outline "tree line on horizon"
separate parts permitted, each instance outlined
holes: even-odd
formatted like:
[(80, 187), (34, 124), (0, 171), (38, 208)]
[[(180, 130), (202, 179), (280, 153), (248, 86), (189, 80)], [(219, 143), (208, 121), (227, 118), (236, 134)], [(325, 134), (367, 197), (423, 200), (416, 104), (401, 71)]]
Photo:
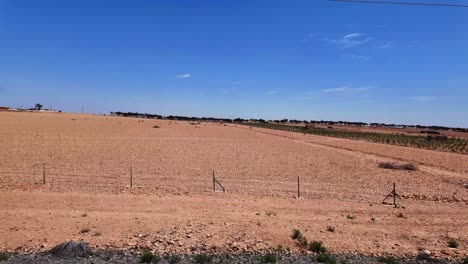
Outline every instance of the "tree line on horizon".
[(411, 128), (435, 130), (443, 130), (447, 131), (450, 130), (457, 132), (463, 132), (468, 133), (468, 128), (461, 128), (441, 126), (408, 125), (400, 124), (373, 123), (344, 121), (310, 120), (303, 120), (289, 119), (273, 120), (257, 119), (253, 118), (249, 119), (237, 118), (233, 119), (227, 118), (205, 117), (199, 117), (177, 116), (172, 115), (166, 116), (155, 114), (132, 112), (122, 112), (119, 111), (115, 112), (111, 112), (111, 115), (127, 117), (170, 120), (189, 121), (207, 121), (214, 122), (237, 123), (251, 122), (256, 123), (268, 123), (287, 124), (285, 123), (294, 124), (310, 124), (333, 125), (349, 125), (365, 127), (375, 127), (398, 128)]

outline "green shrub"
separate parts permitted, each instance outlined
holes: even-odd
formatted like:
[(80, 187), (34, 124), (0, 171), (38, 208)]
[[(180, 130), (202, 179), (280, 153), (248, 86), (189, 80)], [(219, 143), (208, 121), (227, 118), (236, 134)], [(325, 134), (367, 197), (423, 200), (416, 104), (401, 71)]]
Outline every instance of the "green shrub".
[(146, 251), (141, 255), (140, 260), (141, 263), (158, 263), (160, 261), (160, 257), (154, 255), (152, 252)]
[(268, 254), (264, 255), (260, 257), (260, 261), (263, 263), (276, 263), (277, 261), (277, 257), (275, 255), (271, 254)]
[(390, 256), (380, 256), (382, 257), (378, 257), (377, 261), (380, 263), (393, 264), (397, 264), (398, 262), (394, 257)]
[(200, 264), (211, 263), (213, 260), (213, 256), (211, 255), (202, 254), (198, 254), (197, 256), (196, 254), (194, 258), (196, 263), (202, 263)]
[(9, 254), (5, 252), (1, 252), (0, 255), (0, 261), (7, 261), (9, 258)]
[(309, 251), (310, 251), (317, 253), (325, 253), (326, 251), (326, 249), (321, 242), (317, 241), (314, 241), (310, 243), (308, 247)]
[(318, 263), (332, 264), (336, 264), (336, 260), (331, 256), (329, 254), (323, 253), (318, 255), (317, 255), (316, 259)]
[(299, 229), (295, 229), (293, 230), (292, 239), (296, 239), (300, 237), (301, 235), (302, 237), (301, 231)]
[(448, 247), (453, 248), (458, 248), (459, 244), (458, 243), (455, 239), (451, 238), (450, 238), (448, 242)]

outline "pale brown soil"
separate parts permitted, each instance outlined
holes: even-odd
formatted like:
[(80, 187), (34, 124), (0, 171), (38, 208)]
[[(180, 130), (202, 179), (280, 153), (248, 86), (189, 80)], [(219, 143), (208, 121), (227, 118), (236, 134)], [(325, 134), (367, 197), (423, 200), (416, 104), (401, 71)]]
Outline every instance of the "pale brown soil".
[[(183, 122), (69, 114), (33, 113), (2, 113), (0, 120), (0, 249), (51, 247), (60, 242), (72, 239), (84, 239), (95, 247), (132, 248), (146, 246), (166, 251), (186, 252), (215, 246), (223, 250), (254, 250), (282, 246), (298, 249), (290, 237), (293, 228), (300, 228), (309, 240), (322, 240), (332, 252), (355, 252), (369, 254), (391, 253), (396, 255), (415, 254), (421, 249), (428, 249), (435, 255), (443, 257), (465, 256), (468, 252), (468, 190), (463, 185), (468, 182), (468, 156), (456, 154), (301, 134), (240, 126), (208, 123), (193, 125)], [(414, 162), (420, 169), (412, 172), (387, 170), (377, 167), (379, 161)], [(400, 201), (404, 208), (397, 209), (380, 204), (394, 182), (404, 198)], [(213, 169), (228, 193), (211, 193)], [(459, 249), (448, 249), (447, 242), (450, 237), (459, 241)], [(301, 179), (301, 198), (296, 200), (297, 176)], [(46, 184), (42, 183), (42, 163), (46, 167)], [(330, 224), (336, 227), (336, 232), (327, 232), (326, 227)], [(133, 172), (133, 189), (130, 188), (130, 165)], [(353, 220), (346, 218), (348, 214), (357, 217)], [(401, 212), (406, 218), (396, 217)]]

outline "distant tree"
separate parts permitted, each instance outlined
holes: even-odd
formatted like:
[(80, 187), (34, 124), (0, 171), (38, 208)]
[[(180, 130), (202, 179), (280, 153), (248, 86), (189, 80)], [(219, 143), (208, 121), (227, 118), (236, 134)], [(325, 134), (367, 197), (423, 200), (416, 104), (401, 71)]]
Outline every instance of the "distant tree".
[(41, 110), (43, 107), (43, 105), (38, 103), (36, 104), (35, 105), (35, 110)]

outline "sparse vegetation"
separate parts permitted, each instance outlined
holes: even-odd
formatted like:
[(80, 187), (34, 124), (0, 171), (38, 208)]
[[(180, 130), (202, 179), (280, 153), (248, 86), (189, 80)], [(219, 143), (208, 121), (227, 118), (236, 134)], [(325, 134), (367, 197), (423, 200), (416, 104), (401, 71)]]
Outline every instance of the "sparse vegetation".
[(462, 263), (464, 264), (468, 264), (468, 257), (466, 257), (464, 258)]
[(213, 261), (213, 257), (212, 255), (202, 254), (197, 254), (199, 255), (195, 255), (194, 258), (195, 262), (198, 263), (202, 264), (211, 263)]
[(311, 251), (315, 253), (325, 253), (327, 251), (325, 247), (323, 246), (322, 242), (316, 241), (314, 241), (310, 243), (308, 247), (309, 251)]
[(382, 257), (378, 257), (377, 260), (380, 263), (393, 264), (397, 264), (398, 262), (394, 257), (390, 256), (380, 256)]
[(181, 258), (177, 255), (171, 255), (170, 257), (169, 255), (168, 262), (171, 264), (176, 264), (180, 262)]
[(293, 232), (292, 239), (296, 240), (298, 237), (302, 236), (301, 231), (298, 229), (294, 229)]
[(330, 264), (336, 264), (336, 260), (331, 255), (324, 253), (317, 255), (316, 258), (317, 262), (321, 263)]
[(260, 261), (263, 263), (276, 263), (277, 261), (277, 257), (275, 255), (271, 254), (268, 254), (264, 255), (260, 257)]
[(250, 123), (244, 123), (240, 122), (239, 124), (251, 127), (256, 127), (295, 132), (305, 134), (312, 134), (316, 135), (341, 138), (366, 141), (378, 143), (405, 146), (419, 148), (461, 153), (468, 154), (468, 140), (460, 138), (448, 138), (445, 140), (428, 140), (427, 136), (422, 136), (410, 135), (399, 133), (389, 133), (369, 132), (334, 129), (328, 129), (310, 126), (306, 127), (293, 126), (285, 124), (280, 124), (264, 122)]
[(308, 243), (307, 239), (306, 239), (298, 229), (294, 229), (293, 232), (292, 238), (298, 242), (300, 246), (307, 247)]
[(148, 251), (146, 251), (141, 255), (140, 260), (141, 263), (158, 263), (160, 261), (160, 257), (159, 256), (155, 256), (152, 252)]
[(451, 238), (448, 240), (448, 247), (453, 248), (458, 248), (459, 244), (458, 243), (455, 239)]
[(7, 261), (9, 258), (9, 254), (5, 252), (0, 252), (0, 261)]
[(377, 165), (381, 168), (387, 169), (400, 170), (404, 170), (413, 171), (417, 170), (417, 167), (413, 164), (409, 163), (401, 164), (390, 162), (382, 162)]

